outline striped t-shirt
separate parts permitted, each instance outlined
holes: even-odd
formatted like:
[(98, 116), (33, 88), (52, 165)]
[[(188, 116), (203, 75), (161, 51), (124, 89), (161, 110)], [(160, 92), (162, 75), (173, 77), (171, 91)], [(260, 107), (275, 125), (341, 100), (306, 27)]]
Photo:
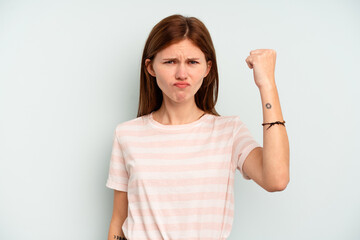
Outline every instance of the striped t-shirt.
[(121, 227), (127, 239), (132, 240), (219, 240), (227, 239), (231, 232), (234, 214), (234, 195), (233, 191), (235, 170), (238, 169), (245, 179), (251, 179), (242, 172), (243, 163), (250, 151), (261, 146), (252, 136), (248, 129), (238, 116), (217, 116), (207, 113), (197, 120), (191, 123), (176, 125), (165, 125), (153, 120), (152, 113), (121, 123), (116, 126), (110, 162), (109, 172), (106, 187), (128, 193), (128, 216)]

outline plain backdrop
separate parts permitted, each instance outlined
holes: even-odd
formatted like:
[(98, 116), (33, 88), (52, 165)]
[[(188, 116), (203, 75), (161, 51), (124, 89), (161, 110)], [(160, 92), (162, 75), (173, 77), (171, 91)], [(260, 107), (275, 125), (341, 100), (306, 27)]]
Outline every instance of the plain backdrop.
[(111, 152), (113, 132), (117, 124), (136, 117), (138, 104), (140, 60), (145, 41), (152, 27), (163, 18), (176, 13), (196, 17), (203, 21), (211, 33), (217, 54), (220, 77), (219, 98), (216, 108), (221, 115), (239, 115), (259, 143), (263, 143), (262, 110), (260, 94), (245, 60), (251, 50), (263, 48), (275, 49), (277, 53), (275, 78), (290, 145), (290, 182), (283, 192), (268, 193), (254, 182), (243, 179), (237, 170), (235, 182), (235, 216), (229, 240), (302, 240), (306, 239), (347, 240), (360, 240), (359, 130), (360, 5), (360, 1), (253, 1), (102, 1), (98, 0), (34, 1), (1, 0), (0, 6), (0, 240), (20, 239), (43, 240), (83, 239), (92, 240), (106, 239), (112, 210), (113, 190), (105, 188)]

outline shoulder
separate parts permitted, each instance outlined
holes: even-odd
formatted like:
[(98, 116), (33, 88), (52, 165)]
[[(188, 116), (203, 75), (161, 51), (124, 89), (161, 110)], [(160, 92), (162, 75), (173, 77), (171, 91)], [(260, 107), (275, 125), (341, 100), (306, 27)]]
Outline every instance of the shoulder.
[(225, 131), (225, 129), (230, 130), (234, 132), (236, 132), (243, 126), (243, 122), (241, 120), (239, 116), (235, 115), (230, 115), (228, 116), (215, 116), (214, 119), (214, 124), (217, 129), (222, 129), (220, 130)]
[(243, 123), (240, 118), (239, 116), (235, 115), (232, 115), (228, 116), (217, 116), (215, 117), (215, 121), (217, 121), (220, 125), (220, 123), (223, 124), (230, 124), (234, 126), (237, 125), (241, 125)]
[(240, 117), (236, 115), (227, 115), (229, 116), (221, 115), (220, 116), (212, 115), (214, 116), (216, 120), (225, 122), (234, 121), (237, 119), (240, 119)]
[(129, 131), (138, 130), (145, 126), (145, 117), (146, 115), (143, 116), (134, 118), (117, 124), (115, 130), (115, 131), (118, 136), (126, 133)]

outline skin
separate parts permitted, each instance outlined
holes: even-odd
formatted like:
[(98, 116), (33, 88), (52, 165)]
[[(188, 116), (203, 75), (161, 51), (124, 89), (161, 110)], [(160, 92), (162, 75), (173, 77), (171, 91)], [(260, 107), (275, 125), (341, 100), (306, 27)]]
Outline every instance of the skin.
[[(147, 70), (152, 76), (156, 77), (156, 81), (163, 94), (163, 102), (159, 110), (155, 111), (153, 115), (154, 120), (167, 125), (173, 125), (190, 123), (198, 119), (204, 112), (196, 106), (195, 99), (195, 95), (203, 83), (203, 79), (207, 76), (211, 68), (211, 61), (207, 61), (203, 52), (189, 39), (186, 39), (171, 45), (156, 54), (153, 61), (146, 59), (145, 63)], [(186, 82), (190, 84), (187, 88), (179, 88), (173, 84), (179, 82)]]
[[(252, 150), (244, 161), (243, 168), (244, 173), (252, 179), (259, 185), (269, 192), (281, 191), (285, 189), (290, 180), (289, 173), (289, 142), (285, 126), (279, 124), (275, 124), (268, 129), (269, 125), (263, 125), (263, 147), (259, 147)], [(257, 49), (250, 52), (250, 54), (245, 60), (249, 68), (253, 70), (254, 81), (260, 92), (263, 112), (263, 122), (266, 123), (284, 120), (282, 114), (278, 93), (275, 81), (275, 75), (276, 51), (272, 49)]]

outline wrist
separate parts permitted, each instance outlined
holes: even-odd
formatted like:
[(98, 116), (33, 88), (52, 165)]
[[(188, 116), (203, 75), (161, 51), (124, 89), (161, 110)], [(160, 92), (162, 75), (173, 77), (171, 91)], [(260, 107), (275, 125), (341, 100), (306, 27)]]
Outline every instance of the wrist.
[(259, 87), (260, 92), (265, 91), (271, 91), (276, 90), (276, 84), (274, 83), (269, 83), (264, 85), (263, 85)]

